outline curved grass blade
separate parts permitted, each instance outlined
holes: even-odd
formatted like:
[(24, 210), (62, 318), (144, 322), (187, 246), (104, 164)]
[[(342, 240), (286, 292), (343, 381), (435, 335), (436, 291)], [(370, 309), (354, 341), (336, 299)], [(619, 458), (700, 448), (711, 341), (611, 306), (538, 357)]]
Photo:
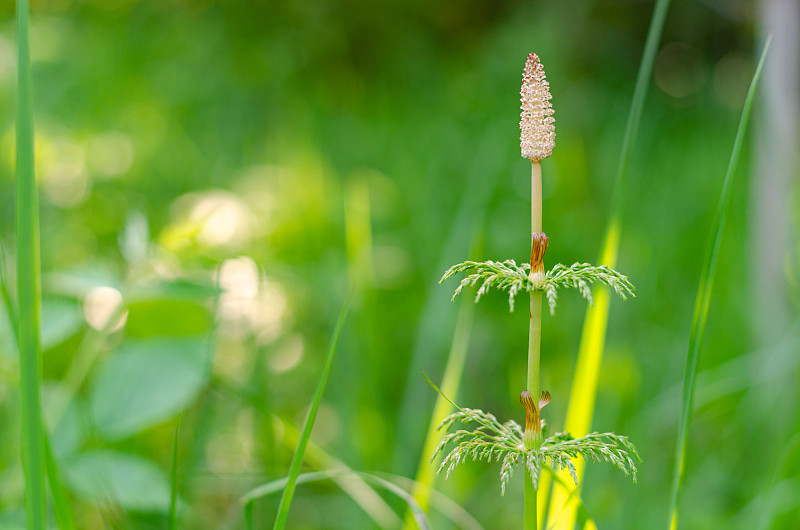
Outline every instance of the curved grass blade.
[[(338, 487), (353, 499), (375, 523), (378, 528), (395, 528), (400, 526), (401, 522), (400, 518), (376, 492), (370, 485), (354, 474), (346, 475), (332, 478)], [(352, 470), (343, 463), (323, 450), (310, 439), (305, 454), (305, 462), (315, 468), (350, 472)], [(280, 420), (277, 416), (273, 415), (272, 420), (276, 429), (284, 429), (283, 443), (288, 446), (298, 443), (300, 433), (292, 424)]]
[(28, 0), (17, 0), (18, 75), (16, 141), (17, 198), (17, 266), (18, 326), (20, 369), (20, 403), (22, 423), (22, 457), (25, 481), (25, 507), (27, 528), (31, 530), (44, 530), (47, 525), (47, 510), (45, 486), (46, 476), (45, 452), (42, 419), (41, 392), (42, 367), (40, 337), (40, 319), (41, 312), (38, 207), (37, 189), (34, 174), (34, 158), (33, 111), (29, 46), (29, 9)]
[(711, 236), (704, 260), (693, 313), (685, 371), (681, 415), (676, 446), (669, 516), (669, 528), (677, 529), (678, 503), (683, 475), (689, 423), (693, 405), (699, 355), (702, 344), (713, 285), (717, 266), (717, 262), (729, 201), (730, 184), (740, 158), (741, 151), (755, 93), (771, 40), (771, 35), (767, 40), (747, 94), (736, 135), (731, 155), (711, 229)]
[(287, 478), (279, 506), (278, 512), (274, 526), (274, 530), (281, 530), (285, 528), (297, 480), (300, 473), (305, 451), (322, 398), (332, 364), (339, 338), (346, 316), (352, 292), (348, 297), (343, 306), (331, 340), (328, 352), (314, 392), (308, 414), (290, 466), (289, 474)]
[[(413, 492), (424, 488), (427, 490), (425, 497), (430, 507), (434, 508), (440, 513), (454, 523), (455, 527), (464, 530), (484, 530), (484, 528), (468, 511), (448, 496), (430, 486), (408, 478), (403, 476), (385, 473), (374, 473), (377, 475), (397, 484), (405, 489)], [(420, 508), (424, 508), (421, 504)]]
[[(614, 183), (611, 211), (598, 264), (616, 267), (622, 223), (622, 215), (633, 148), (637, 136), (647, 92), (670, 0), (658, 0), (654, 9), (638, 73), (625, 130)], [(609, 312), (610, 296), (607, 288), (600, 288), (595, 298), (595, 304), (587, 309), (564, 428), (575, 436), (582, 436), (589, 432), (593, 416), (597, 385), (602, 359)], [(564, 508), (568, 511), (567, 516), (559, 519), (565, 521), (556, 528), (572, 530), (575, 523), (575, 503), (569, 503), (570, 491), (574, 486), (569, 489), (554, 486), (548, 510), (540, 510), (539, 527), (543, 526), (545, 513), (549, 519)], [(540, 484), (539, 499), (543, 504), (549, 497), (551, 483), (546, 477)], [(582, 478), (585, 462), (578, 462), (576, 466), (577, 475)], [(570, 480), (563, 480), (565, 484), (570, 484)]]
[(168, 520), (168, 530), (177, 530), (178, 526), (177, 511), (178, 487), (178, 462), (179, 432), (182, 421), (182, 413), (178, 419), (175, 431), (172, 459), (171, 474), (171, 489), (170, 506)]
[[(372, 487), (357, 476), (352, 475), (345, 477), (333, 478), (334, 482), (361, 507), (372, 520), (377, 528), (395, 528), (400, 526), (401, 519)], [(272, 413), (261, 398), (251, 388), (234, 386), (218, 377), (214, 383), (216, 387), (228, 393), (232, 397), (237, 397), (245, 400), (247, 404), (263, 415), (272, 425), (272, 429), (284, 431), (280, 443), (291, 449), (296, 447), (300, 438), (300, 431), (291, 423)], [(313, 440), (309, 439), (304, 456), (306, 464), (317, 469), (325, 469), (350, 470), (345, 464), (316, 445)], [(251, 503), (244, 506), (243, 513), (246, 528), (253, 528), (255, 523), (253, 519), (253, 507)]]
[[(348, 470), (328, 470), (300, 474), (294, 477), (295, 484), (300, 484), (323, 480), (332, 480), (338, 477), (349, 475), (355, 475), (366, 481), (377, 485), (385, 489), (403, 501), (413, 513), (417, 526), (421, 530), (429, 530), (430, 526), (424, 513), (411, 494), (391, 482), (373, 474)], [(240, 498), (240, 502), (246, 507), (256, 500), (283, 489), (285, 493), (290, 477), (272, 481), (253, 489)]]

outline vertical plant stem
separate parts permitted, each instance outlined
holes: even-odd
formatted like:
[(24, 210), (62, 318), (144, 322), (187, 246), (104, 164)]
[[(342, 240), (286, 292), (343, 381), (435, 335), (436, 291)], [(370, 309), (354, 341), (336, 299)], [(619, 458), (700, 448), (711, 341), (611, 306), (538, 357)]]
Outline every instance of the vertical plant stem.
[[(540, 358), (542, 296), (540, 291), (531, 292), (530, 301), (530, 315), (529, 338), (526, 388), (530, 393), (533, 399), (533, 405), (538, 414), (540, 387)], [(531, 233), (537, 233), (542, 231), (542, 187), (541, 166), (540, 162), (532, 162), (531, 179)], [(526, 467), (525, 473), (524, 496), (524, 530), (537, 530), (537, 492), (533, 485), (532, 478)], [(535, 440), (536, 445), (541, 444), (541, 432)]]
[(540, 355), (541, 333), (542, 301), (542, 295), (541, 291), (536, 291), (531, 293), (530, 300), (530, 317), (527, 378), (526, 383), (526, 387), (534, 398), (534, 405), (538, 410), (538, 399), (540, 392)]
[(19, 0), (17, 4), (18, 74), (16, 149), (17, 173), (17, 237), (18, 322), (22, 431), (22, 457), (25, 480), (25, 500), (27, 529), (39, 530), (46, 528), (45, 465), (45, 451), (42, 433), (40, 385), (41, 377), (40, 335), (40, 277), (38, 221), (38, 204), (34, 168), (33, 121), (28, 35), (29, 9), (28, 0)]
[(531, 231), (534, 233), (542, 231), (542, 183), (541, 162), (532, 162), (531, 181)]

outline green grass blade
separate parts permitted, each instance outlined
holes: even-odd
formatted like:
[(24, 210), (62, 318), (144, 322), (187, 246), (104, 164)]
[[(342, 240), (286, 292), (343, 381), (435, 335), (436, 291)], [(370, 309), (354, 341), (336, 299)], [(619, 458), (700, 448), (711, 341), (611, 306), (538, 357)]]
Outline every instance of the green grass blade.
[(300, 473), (305, 451), (322, 398), (332, 364), (339, 338), (345, 319), (350, 300), (351, 294), (343, 306), (331, 340), (328, 352), (314, 392), (307, 418), (291, 463), (289, 473), (279, 506), (277, 517), (273, 529), (278, 530), (285, 528), (297, 480)]
[(678, 429), (669, 514), (669, 522), (668, 527), (673, 529), (677, 527), (678, 505), (682, 480), (685, 468), (685, 457), (689, 422), (693, 406), (698, 361), (704, 335), (708, 310), (716, 272), (717, 262), (729, 201), (730, 182), (739, 162), (741, 151), (755, 93), (770, 43), (771, 36), (766, 43), (748, 91), (742, 112), (731, 155), (711, 229), (711, 236), (704, 260), (693, 313), (685, 371), (682, 401), (681, 418)]
[(18, 75), (16, 146), (17, 182), (17, 236), (18, 326), (20, 365), (20, 398), (22, 425), (22, 457), (25, 481), (25, 507), (28, 530), (43, 530), (47, 524), (45, 451), (43, 437), (41, 396), (40, 392), (42, 367), (40, 340), (40, 317), (41, 313), (39, 240), (37, 191), (34, 173), (34, 145), (30, 58), (29, 53), (29, 6), (27, 0), (19, 0), (17, 4)]
[(47, 432), (45, 431), (44, 436), (47, 477), (50, 488), (51, 496), (53, 504), (53, 509), (58, 527), (62, 530), (77, 530), (78, 528), (66, 490), (62, 482), (58, 464), (52, 451), (51, 446)]
[[(48, 433), (42, 421), (42, 432), (45, 454), (45, 462), (47, 479), (53, 503), (54, 513), (58, 527), (62, 530), (77, 530), (77, 525), (67, 493), (62, 481), (58, 464), (52, 452)], [(16, 316), (16, 310), (8, 288), (7, 271), (3, 246), (0, 243), (0, 296), (2, 296), (6, 311), (11, 322), (16, 346), (19, 352), (19, 339), (18, 322)]]
[[(669, 5), (671, 0), (658, 0), (653, 12), (639, 69), (626, 125), (615, 178), (611, 209), (598, 264), (616, 267), (622, 225), (621, 221), (633, 148), (637, 137), (645, 100)], [(565, 429), (575, 436), (581, 436), (589, 433), (593, 416), (597, 385), (601, 366), (609, 312), (610, 298), (608, 288), (600, 288), (595, 297), (595, 303), (587, 309), (581, 338), (565, 425)], [(555, 518), (563, 509), (568, 512), (558, 517), (564, 524), (559, 524), (558, 529), (573, 529), (576, 517), (576, 505), (568, 499), (578, 498), (570, 493), (574, 483), (565, 470), (562, 483), (572, 485), (566, 489), (556, 484), (550, 497), (551, 482), (548, 475), (543, 476), (539, 489), (540, 503), (550, 498), (549, 509), (540, 511), (539, 526), (543, 526), (545, 514), (549, 518)], [(578, 477), (582, 477), (585, 462), (579, 461), (576, 465)]]
[(177, 530), (178, 526), (177, 511), (178, 487), (178, 459), (179, 437), (180, 426), (182, 421), (182, 415), (179, 416), (175, 431), (172, 459), (171, 474), (171, 489), (170, 506), (168, 520), (168, 530)]
[[(294, 485), (323, 480), (329, 480), (348, 475), (353, 475), (384, 488), (404, 502), (412, 512), (418, 528), (422, 530), (428, 530), (430, 526), (424, 513), (411, 494), (393, 483), (379, 476), (373, 474), (348, 470), (327, 470), (300, 474), (293, 479)], [(276, 480), (262, 485), (250, 491), (243, 496), (240, 501), (245, 507), (251, 504), (256, 500), (282, 489), (285, 493), (289, 486), (290, 477)]]

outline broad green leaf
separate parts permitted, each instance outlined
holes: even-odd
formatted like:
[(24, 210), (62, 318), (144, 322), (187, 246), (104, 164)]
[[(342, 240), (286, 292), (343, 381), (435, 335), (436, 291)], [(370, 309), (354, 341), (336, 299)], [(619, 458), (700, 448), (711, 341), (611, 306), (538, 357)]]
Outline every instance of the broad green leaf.
[(99, 434), (109, 440), (124, 438), (172, 417), (192, 402), (207, 382), (210, 372), (210, 349), (208, 344), (200, 339), (177, 339), (173, 338), (131, 342), (123, 346), (100, 367), (92, 385), (90, 396), (91, 417)]
[(195, 301), (179, 299), (150, 299), (131, 303), (128, 306), (128, 315), (126, 328), (128, 337), (145, 338), (164, 336), (192, 336), (201, 335), (209, 331), (212, 321), (211, 316), (207, 308)]
[(75, 301), (61, 298), (48, 298), (43, 301), (42, 310), (42, 349), (46, 350), (63, 342), (70, 337), (78, 333), (84, 327), (84, 321), (80, 307)]
[(73, 397), (62, 384), (49, 381), (43, 385), (43, 403), (45, 424), (49, 433), (51, 448), (56, 458), (60, 459), (74, 454), (78, 451), (86, 436), (86, 430), (82, 415), (83, 403)]
[(86, 500), (101, 503), (109, 503), (120, 506), (123, 510), (158, 513), (167, 513), (170, 501), (170, 489), (167, 477), (155, 464), (139, 456), (108, 450), (95, 450), (81, 455), (64, 466), (65, 481), (76, 495)]

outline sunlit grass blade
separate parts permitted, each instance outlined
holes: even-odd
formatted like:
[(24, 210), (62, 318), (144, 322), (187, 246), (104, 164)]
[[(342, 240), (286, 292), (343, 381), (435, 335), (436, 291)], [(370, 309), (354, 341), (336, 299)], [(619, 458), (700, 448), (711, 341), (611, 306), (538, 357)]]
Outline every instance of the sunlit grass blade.
[(45, 448), (43, 437), (41, 395), (40, 391), (42, 375), (40, 337), (40, 317), (41, 313), (38, 202), (34, 168), (33, 112), (29, 47), (29, 6), (27, 0), (19, 0), (17, 4), (18, 74), (16, 140), (17, 196), (17, 266), (18, 326), (20, 369), (20, 403), (22, 423), (22, 458), (25, 481), (25, 507), (28, 530), (42, 530), (47, 525)]
[[(582, 499), (579, 496), (579, 491), (574, 487), (574, 482), (565, 482), (559, 474), (552, 469), (547, 467), (543, 467), (544, 472), (543, 476), (549, 476), (555, 484), (563, 488), (571, 490), (568, 502), (572, 503), (574, 497), (577, 509), (577, 518), (579, 526), (582, 530), (596, 530), (596, 524), (583, 503)], [(553, 528), (559, 523), (556, 521), (549, 521), (548, 529)]]
[[(624, 203), (630, 165), (648, 88), (670, 0), (658, 0), (653, 12), (639, 69), (626, 125), (615, 178), (611, 209), (598, 264), (614, 268), (617, 261)], [(592, 423), (598, 378), (601, 365), (608, 319), (610, 296), (607, 288), (599, 288), (593, 306), (589, 306), (586, 313), (565, 424), (565, 429), (574, 436), (581, 436), (588, 433)], [(570, 490), (556, 486), (550, 495), (551, 482), (546, 475), (540, 484), (538, 496), (540, 504), (544, 504), (549, 497), (549, 509), (539, 511), (539, 528), (543, 525), (545, 515), (549, 518), (564, 509), (568, 510), (566, 516), (559, 518), (564, 522), (555, 528), (571, 530), (574, 526), (576, 513), (574, 503), (566, 503), (571, 496)], [(576, 471), (580, 480), (583, 473), (585, 462), (576, 463)], [(564, 480), (564, 484), (572, 484), (571, 480)]]
[(168, 520), (168, 530), (177, 530), (178, 526), (177, 510), (178, 488), (178, 461), (179, 439), (179, 433), (182, 420), (182, 415), (179, 416), (175, 431), (173, 447), (171, 473), (171, 487), (170, 506)]
[[(411, 494), (390, 481), (373, 474), (348, 470), (328, 470), (298, 474), (294, 479), (295, 485), (322, 480), (331, 480), (336, 477), (353, 474), (368, 482), (375, 484), (385, 489), (403, 501), (412, 512), (418, 528), (422, 530), (428, 530), (430, 526), (424, 513)], [(289, 478), (279, 479), (262, 485), (245, 494), (240, 502), (245, 506), (262, 497), (281, 490), (285, 492), (288, 487)]]
[[(429, 497), (436, 475), (436, 466), (430, 462), (430, 457), (434, 452), (439, 442), (440, 433), (437, 428), (452, 410), (452, 405), (443, 395), (456, 396), (460, 385), (471, 332), (474, 303), (469, 299), (465, 297), (461, 302), (458, 318), (442, 382), (442, 393), (438, 395), (418, 465), (417, 474), (413, 486), (412, 493), (417, 502), (423, 510), (427, 510), (429, 503)], [(409, 528), (412, 522), (407, 516), (405, 528)]]
[(339, 338), (345, 319), (350, 300), (350, 295), (343, 306), (330, 343), (323, 368), (320, 374), (312, 399), (306, 420), (292, 460), (279, 506), (274, 529), (279, 530), (285, 528), (296, 484), (302, 465), (305, 451), (322, 398), (334, 357)]
[(771, 36), (766, 43), (748, 91), (739, 123), (727, 171), (723, 182), (722, 189), (712, 224), (710, 241), (706, 251), (693, 312), (685, 371), (680, 423), (678, 429), (669, 514), (668, 528), (677, 529), (678, 507), (681, 485), (685, 468), (685, 457), (689, 422), (693, 406), (700, 349), (702, 345), (709, 306), (716, 272), (718, 255), (728, 207), (731, 181), (739, 162), (741, 151), (755, 93), (770, 43)]
[(57, 524), (60, 530), (77, 530), (78, 527), (74, 515), (66, 490), (61, 479), (61, 475), (58, 464), (53, 453), (47, 432), (44, 432), (45, 452), (47, 471), (47, 479), (50, 487), (53, 509)]

